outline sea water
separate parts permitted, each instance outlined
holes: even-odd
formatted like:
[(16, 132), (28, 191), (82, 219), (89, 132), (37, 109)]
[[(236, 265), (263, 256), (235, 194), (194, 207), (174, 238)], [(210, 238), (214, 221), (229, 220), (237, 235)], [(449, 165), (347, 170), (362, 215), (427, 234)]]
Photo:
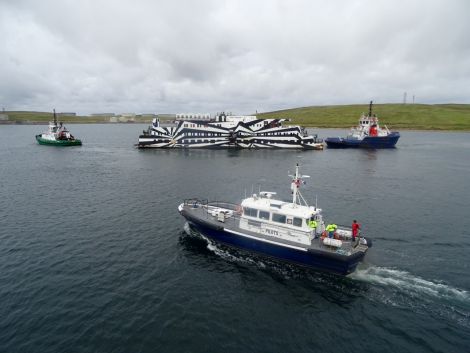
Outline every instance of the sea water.
[[(137, 150), (133, 145), (146, 125), (106, 125), (69, 125), (73, 134), (83, 140), (83, 146), (62, 148), (38, 145), (33, 138), (44, 126), (0, 126), (0, 352), (222, 352), (465, 352), (470, 344), (470, 281), (469, 270), (470, 232), (468, 177), (470, 173), (470, 137), (469, 133), (439, 132), (403, 132), (395, 150), (337, 150), (311, 151), (263, 150)], [(299, 162), (302, 173), (312, 176), (300, 190), (308, 202), (323, 208), (326, 222), (348, 225), (357, 218), (365, 235), (373, 238), (373, 246), (356, 272), (347, 278), (300, 268), (221, 246), (189, 230), (176, 208), (186, 198), (196, 197), (234, 202), (260, 190), (275, 191), (281, 199), (291, 199), (289, 176)], [(315, 130), (322, 137), (346, 134), (339, 130)]]

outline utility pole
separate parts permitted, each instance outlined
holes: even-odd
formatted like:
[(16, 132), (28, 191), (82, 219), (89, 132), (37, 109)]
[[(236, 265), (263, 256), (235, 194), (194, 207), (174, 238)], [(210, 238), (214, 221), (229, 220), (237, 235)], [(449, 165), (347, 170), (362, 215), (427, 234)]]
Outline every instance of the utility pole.
[(407, 98), (407, 92), (404, 92), (403, 99), (403, 104), (406, 104)]
[(415, 102), (415, 95), (413, 95), (413, 100), (412, 98), (413, 105)]

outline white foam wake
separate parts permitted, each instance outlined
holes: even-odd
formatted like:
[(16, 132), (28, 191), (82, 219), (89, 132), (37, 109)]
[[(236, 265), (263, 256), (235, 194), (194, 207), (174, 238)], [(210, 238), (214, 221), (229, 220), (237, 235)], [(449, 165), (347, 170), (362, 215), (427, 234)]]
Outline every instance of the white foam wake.
[(249, 256), (242, 256), (240, 253), (234, 254), (217, 246), (214, 242), (202, 235), (201, 236), (208, 242), (207, 248), (215, 254), (220, 257), (228, 261), (249, 264), (253, 264), (261, 268), (266, 268), (265, 264), (261, 261), (253, 259)]
[(265, 268), (266, 266), (262, 261), (256, 260), (248, 256), (242, 256), (238, 253), (232, 253), (220, 247), (214, 242), (210, 239), (190, 227), (188, 223), (185, 223), (184, 228), (185, 232), (189, 235), (195, 236), (199, 237), (203, 239), (207, 242), (207, 249), (214, 253), (216, 255), (228, 261), (242, 263), (253, 264), (261, 268)]
[(435, 282), (423, 279), (408, 272), (391, 268), (377, 267), (370, 267), (364, 270), (358, 269), (351, 277), (351, 278), (371, 283), (376, 283), (381, 285), (394, 287), (409, 294), (424, 295), (432, 296), (441, 298), (454, 299), (465, 301), (470, 300), (469, 292), (465, 290), (459, 289), (443, 283)]

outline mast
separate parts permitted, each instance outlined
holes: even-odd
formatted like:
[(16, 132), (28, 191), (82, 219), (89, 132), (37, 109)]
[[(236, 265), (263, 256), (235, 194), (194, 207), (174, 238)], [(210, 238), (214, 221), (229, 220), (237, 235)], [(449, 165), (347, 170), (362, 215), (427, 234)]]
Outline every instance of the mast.
[(369, 113), (368, 116), (371, 117), (372, 117), (372, 109), (373, 101), (370, 101), (369, 109)]
[(54, 124), (56, 127), (57, 125), (57, 118), (56, 113), (54, 108), (53, 110)]
[(296, 169), (293, 182), (293, 200), (292, 202), (294, 207), (295, 207), (297, 199), (298, 186), (299, 182), (298, 175), (299, 177), (298, 171), (299, 167), (297, 162), (296, 167)]
[(307, 207), (308, 205), (307, 203), (301, 194), (299, 190), (300, 186), (303, 182), (303, 178), (308, 178), (311, 176), (305, 175), (301, 175), (299, 172), (299, 165), (297, 162), (296, 166), (296, 170), (294, 175), (288, 175), (293, 178), (291, 186), (291, 188), (293, 196), (292, 203), (294, 208), (298, 205), (302, 205), (302, 201)]

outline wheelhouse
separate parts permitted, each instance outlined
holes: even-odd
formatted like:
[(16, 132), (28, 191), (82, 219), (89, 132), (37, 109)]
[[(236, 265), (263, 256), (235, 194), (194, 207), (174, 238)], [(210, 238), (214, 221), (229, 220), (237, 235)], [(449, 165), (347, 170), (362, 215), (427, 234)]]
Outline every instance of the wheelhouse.
[[(275, 193), (265, 192), (261, 192), (259, 195), (255, 194), (250, 197), (243, 200), (241, 206), (240, 228), (245, 229), (279, 237), (308, 244), (317, 235), (321, 233), (323, 225), (321, 211), (319, 208), (275, 200), (270, 197)], [(313, 220), (317, 222), (317, 227), (313, 228), (308, 224)]]

